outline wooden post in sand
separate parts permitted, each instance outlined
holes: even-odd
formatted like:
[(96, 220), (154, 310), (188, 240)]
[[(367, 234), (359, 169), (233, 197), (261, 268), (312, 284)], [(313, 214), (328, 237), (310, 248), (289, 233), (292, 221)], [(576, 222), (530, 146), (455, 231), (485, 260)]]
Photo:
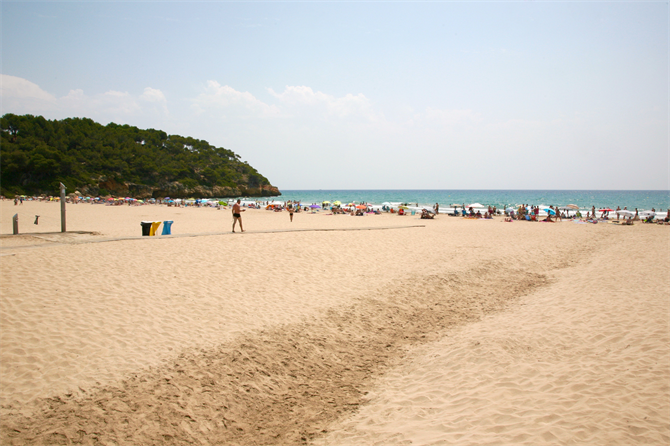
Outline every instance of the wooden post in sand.
[(16, 214), (12, 217), (13, 227), (13, 234), (15, 235), (19, 234), (18, 218), (18, 214)]
[(62, 184), (64, 183), (60, 183), (60, 190), (61, 212), (61, 232), (66, 232), (66, 213), (65, 202), (66, 198), (65, 193), (66, 187)]

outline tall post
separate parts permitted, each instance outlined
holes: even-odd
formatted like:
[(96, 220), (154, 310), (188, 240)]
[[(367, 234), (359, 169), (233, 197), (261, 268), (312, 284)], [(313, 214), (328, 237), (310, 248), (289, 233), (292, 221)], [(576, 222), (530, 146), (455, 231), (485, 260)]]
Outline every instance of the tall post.
[(60, 183), (60, 190), (61, 212), (61, 232), (66, 232), (66, 198), (65, 193), (66, 187), (62, 184), (64, 183)]
[(15, 214), (12, 219), (13, 223), (13, 234), (15, 235), (19, 234), (18, 218), (18, 214)]

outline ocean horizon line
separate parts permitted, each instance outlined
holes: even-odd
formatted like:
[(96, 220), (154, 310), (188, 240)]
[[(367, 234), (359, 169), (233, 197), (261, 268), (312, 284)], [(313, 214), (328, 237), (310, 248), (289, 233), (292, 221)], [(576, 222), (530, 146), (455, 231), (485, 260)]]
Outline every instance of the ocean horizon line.
[(562, 206), (573, 204), (585, 209), (594, 206), (600, 208), (610, 207), (615, 210), (617, 206), (633, 209), (670, 209), (670, 191), (650, 189), (630, 190), (621, 189), (617, 190), (559, 189), (284, 189), (278, 197), (259, 197), (264, 199), (285, 201), (289, 200), (310, 203), (339, 200), (343, 202), (364, 202), (378, 204), (389, 202), (415, 203), (422, 206), (433, 205), (438, 202), (440, 206), (448, 206), (455, 203), (479, 203), (500, 208), (518, 204), (555, 205)]
[(421, 188), (417, 189), (387, 189), (383, 188), (363, 189), (328, 189), (320, 188), (318, 189), (284, 189), (284, 191), (365, 191), (520, 191), (567, 191), (590, 192), (595, 192), (599, 191), (608, 192), (670, 192), (670, 189), (490, 189), (486, 188), (478, 189), (425, 189)]

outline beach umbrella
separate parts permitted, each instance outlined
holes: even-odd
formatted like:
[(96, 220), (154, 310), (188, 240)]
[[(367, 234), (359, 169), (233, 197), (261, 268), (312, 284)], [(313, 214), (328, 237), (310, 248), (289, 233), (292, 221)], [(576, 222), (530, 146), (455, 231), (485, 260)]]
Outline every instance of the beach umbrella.
[(629, 210), (621, 210), (617, 211), (617, 213), (623, 216), (634, 216), (635, 214), (635, 213)]
[(356, 208), (359, 209), (367, 209), (367, 206), (363, 205), (357, 205)]
[(468, 208), (472, 207), (473, 208), (484, 208), (485, 206), (479, 203), (474, 203), (467, 206)]
[(313, 205), (308, 206), (313, 209), (320, 208), (320, 206), (315, 204), (311, 204)]
[(341, 204), (341, 202), (340, 201), (337, 201), (333, 202), (333, 205), (336, 206), (340, 206)]
[(322, 204), (329, 204), (332, 202), (328, 201), (323, 201)]
[(554, 210), (549, 208), (545, 208), (544, 211), (551, 215), (555, 215), (555, 211)]
[(600, 209), (599, 212), (611, 212), (614, 210), (610, 208), (602, 208), (604, 209)]
[(567, 209), (578, 210), (579, 208), (580, 207), (574, 204), (568, 204), (566, 207)]

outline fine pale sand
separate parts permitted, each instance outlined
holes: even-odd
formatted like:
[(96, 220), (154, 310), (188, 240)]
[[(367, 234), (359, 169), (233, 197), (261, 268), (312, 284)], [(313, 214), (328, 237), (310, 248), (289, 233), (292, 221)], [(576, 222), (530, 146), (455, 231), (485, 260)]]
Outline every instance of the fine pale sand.
[[(0, 315), (0, 444), (440, 444), (570, 444), (613, 445), (670, 444), (670, 226), (637, 224), (628, 228), (610, 224), (542, 223), (471, 220), (442, 216), (430, 221), (413, 216), (296, 214), (291, 224), (288, 214), (253, 209), (243, 213), (246, 234), (230, 234), (231, 212), (212, 209), (141, 206), (67, 205), (67, 234), (60, 234), (59, 203), (26, 202), (21, 206), (1, 201), (0, 233), (12, 234), (12, 215), (18, 213), (21, 235), (0, 237), (1, 282)], [(142, 220), (173, 220), (172, 236), (140, 237)]]

